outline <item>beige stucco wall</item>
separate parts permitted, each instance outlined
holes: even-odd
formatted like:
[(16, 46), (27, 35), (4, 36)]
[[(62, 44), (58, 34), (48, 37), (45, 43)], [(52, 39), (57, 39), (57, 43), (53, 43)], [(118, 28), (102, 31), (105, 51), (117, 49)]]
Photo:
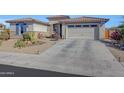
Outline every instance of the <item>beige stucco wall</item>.
[(54, 24), (58, 23), (58, 21), (49, 21), (49, 24)]
[(16, 25), (15, 24), (11, 24), (10, 26), (10, 30), (15, 32), (16, 30)]
[(100, 31), (99, 35), (101, 40), (104, 39), (105, 27), (105, 25), (101, 25), (103, 26), (100, 26), (99, 32)]
[(57, 24), (59, 22), (57, 21), (53, 21), (49, 20), (50, 27), (49, 28), (52, 34), (53, 30), (53, 24)]
[(28, 25), (28, 26), (26, 30), (29, 31), (34, 31), (33, 24), (31, 23), (29, 24)]
[(34, 23), (36, 24), (33, 24), (33, 31), (40, 32), (47, 32), (48, 31), (48, 27), (46, 25), (38, 24)]
[(67, 26), (64, 24), (62, 24), (62, 38), (66, 39), (67, 35), (66, 33), (67, 31)]

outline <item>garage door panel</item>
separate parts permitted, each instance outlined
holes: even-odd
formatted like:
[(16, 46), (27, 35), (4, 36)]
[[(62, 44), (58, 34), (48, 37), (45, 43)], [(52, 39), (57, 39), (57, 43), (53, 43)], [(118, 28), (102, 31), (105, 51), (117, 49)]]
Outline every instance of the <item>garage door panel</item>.
[(94, 39), (94, 28), (69, 28), (68, 31), (68, 38), (72, 37), (70, 38), (77, 38), (75, 37), (81, 38)]

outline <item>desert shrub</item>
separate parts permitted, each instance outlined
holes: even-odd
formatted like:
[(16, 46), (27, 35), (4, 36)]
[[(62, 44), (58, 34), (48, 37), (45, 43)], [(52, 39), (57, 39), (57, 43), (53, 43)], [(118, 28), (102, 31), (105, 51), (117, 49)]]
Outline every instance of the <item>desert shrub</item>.
[(30, 32), (28, 33), (29, 37), (29, 41), (33, 41), (35, 37), (35, 32)]
[(10, 39), (10, 34), (7, 33), (9, 32), (4, 31), (2, 33), (1, 31), (0, 38), (2, 40), (6, 40)]
[(39, 38), (37, 39), (42, 39), (44, 37), (42, 32), (39, 32), (37, 36)]
[(30, 41), (24, 41), (26, 45), (27, 46), (31, 46), (32, 44), (32, 42)]
[(30, 40), (30, 37), (29, 32), (25, 32), (24, 34), (23, 32), (23, 38), (26, 42), (26, 40)]
[(34, 44), (37, 42), (37, 37), (35, 33), (36, 32), (25, 32), (23, 35), (23, 40), (27, 42), (28, 41), (30, 41), (30, 44), (27, 45)]
[(51, 37), (56, 40), (57, 40), (61, 37), (57, 34), (59, 33), (53, 33)]
[(121, 31), (123, 39), (124, 41), (124, 28), (122, 28)]
[(37, 42), (36, 38), (35, 40), (34, 38), (31, 42), (33, 43), (31, 44), (36, 44)]
[(19, 41), (18, 39), (14, 46), (16, 48), (22, 48), (26, 46), (26, 43), (22, 40), (20, 39)]
[(48, 36), (47, 34), (46, 38), (52, 38), (52, 35), (50, 35)]
[(35, 34), (35, 32), (26, 32), (23, 34), (23, 38), (25, 42), (27, 40), (28, 41), (32, 41), (33, 42), (37, 40), (37, 38)]
[(17, 48), (22, 48), (27, 46), (36, 45), (38, 42), (37, 35), (36, 37), (35, 32), (25, 32), (23, 35), (23, 39), (19, 40), (18, 39), (14, 46), (15, 48), (19, 47)]
[(10, 35), (11, 32), (10, 29), (5, 29), (4, 32), (8, 33)]
[(50, 33), (48, 33), (44, 36), (47, 38), (52, 38), (52, 34)]

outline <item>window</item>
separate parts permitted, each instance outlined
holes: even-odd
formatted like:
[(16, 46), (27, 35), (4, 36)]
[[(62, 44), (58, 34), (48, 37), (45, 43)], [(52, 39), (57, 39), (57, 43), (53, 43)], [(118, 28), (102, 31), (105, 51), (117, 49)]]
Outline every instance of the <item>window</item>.
[(89, 25), (83, 25), (83, 27), (89, 27)]
[(75, 25), (75, 27), (81, 27), (81, 25)]
[(97, 25), (91, 25), (91, 27), (97, 27)]
[(68, 25), (68, 28), (73, 28), (75, 26), (73, 25)]

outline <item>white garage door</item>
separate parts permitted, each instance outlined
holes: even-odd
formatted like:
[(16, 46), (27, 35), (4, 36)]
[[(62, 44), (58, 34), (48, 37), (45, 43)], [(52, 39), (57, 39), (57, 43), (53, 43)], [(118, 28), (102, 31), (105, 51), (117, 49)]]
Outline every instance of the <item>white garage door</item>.
[(95, 34), (94, 30), (95, 32), (94, 28), (68, 28), (68, 34), (67, 32), (68, 36), (66, 37), (71, 38), (79, 38), (90, 39), (94, 39), (94, 34)]

